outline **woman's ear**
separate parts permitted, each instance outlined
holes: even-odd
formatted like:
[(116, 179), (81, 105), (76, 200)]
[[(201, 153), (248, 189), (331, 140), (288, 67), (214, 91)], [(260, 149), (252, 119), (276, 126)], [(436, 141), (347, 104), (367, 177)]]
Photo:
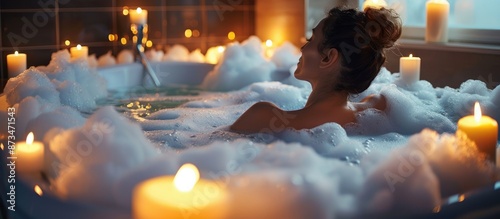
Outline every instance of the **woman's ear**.
[(326, 68), (330, 67), (334, 65), (338, 62), (339, 58), (339, 54), (338, 50), (334, 48), (331, 48), (327, 50), (326, 54), (323, 58), (320, 63), (320, 68)]

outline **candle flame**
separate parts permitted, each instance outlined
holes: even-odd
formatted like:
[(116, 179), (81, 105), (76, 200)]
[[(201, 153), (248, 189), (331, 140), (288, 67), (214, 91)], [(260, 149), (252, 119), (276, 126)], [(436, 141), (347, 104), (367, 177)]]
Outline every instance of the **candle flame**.
[(476, 122), (479, 122), (482, 116), (482, 114), (480, 106), (478, 102), (475, 102), (474, 111), (474, 117)]
[(83, 47), (79, 44), (75, 47), (79, 50), (83, 49), (81, 48)]
[(26, 140), (26, 144), (30, 145), (32, 144), (34, 140), (34, 136), (33, 132), (30, 132), (27, 137)]
[(411, 58), (414, 56), (411, 54), (408, 56)]
[(70, 44), (70, 40), (65, 40), (64, 44), (67, 46), (71, 45)]
[(43, 194), (43, 192), (41, 188), (37, 185), (35, 185), (34, 190), (39, 196), (42, 196)]
[(18, 51), (14, 51), (16, 52), (13, 54), (18, 55), (19, 54)]
[(266, 46), (268, 47), (272, 47), (273, 43), (273, 41), (269, 39), (266, 41)]
[(0, 143), (0, 149), (3, 150), (4, 150), (4, 146), (3, 143)]
[(137, 10), (136, 10), (138, 14), (142, 13), (142, 9), (139, 7), (138, 6)]
[(173, 181), (175, 186), (179, 191), (184, 192), (188, 192), (192, 190), (195, 185), (198, 181), (200, 176), (198, 170), (196, 166), (190, 163), (187, 163), (182, 166), (181, 167), (176, 174)]

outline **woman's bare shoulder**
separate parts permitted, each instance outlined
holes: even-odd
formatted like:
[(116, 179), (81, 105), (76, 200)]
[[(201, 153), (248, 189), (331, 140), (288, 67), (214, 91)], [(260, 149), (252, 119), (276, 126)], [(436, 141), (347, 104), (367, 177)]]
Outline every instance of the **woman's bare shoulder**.
[(278, 113), (282, 112), (282, 110), (272, 103), (268, 102), (259, 102), (251, 106), (248, 110), (247, 110), (231, 125), (230, 129), (234, 131), (240, 132), (251, 133), (258, 132), (265, 128), (268, 128), (270, 119)]
[(371, 108), (377, 109), (383, 111), (386, 109), (387, 105), (387, 101), (385, 97), (383, 95), (379, 94), (371, 94), (363, 99), (358, 105), (358, 110), (356, 111), (361, 111)]

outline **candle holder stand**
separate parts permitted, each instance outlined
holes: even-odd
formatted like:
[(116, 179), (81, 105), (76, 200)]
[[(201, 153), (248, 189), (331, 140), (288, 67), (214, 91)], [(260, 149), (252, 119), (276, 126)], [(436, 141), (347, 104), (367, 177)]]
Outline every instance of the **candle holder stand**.
[(144, 52), (144, 47), (142, 43), (144, 36), (143, 32), (144, 28), (144, 24), (139, 24), (141, 25), (137, 25), (137, 39), (135, 47), (135, 50), (137, 54), (137, 60), (141, 62), (144, 67), (146, 71), (153, 81), (156, 87), (159, 87), (161, 84), (155, 72), (148, 61)]

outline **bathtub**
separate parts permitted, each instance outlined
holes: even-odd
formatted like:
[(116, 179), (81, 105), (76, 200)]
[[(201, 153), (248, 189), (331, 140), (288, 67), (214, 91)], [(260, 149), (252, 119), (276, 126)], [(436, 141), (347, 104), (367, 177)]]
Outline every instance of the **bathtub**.
[[(151, 66), (155, 72), (162, 86), (177, 85), (197, 86), (201, 84), (208, 73), (214, 69), (215, 65), (207, 63), (181, 62), (151, 62)], [(98, 73), (106, 80), (108, 90), (128, 89), (134, 87), (154, 87), (153, 81), (140, 63), (133, 63), (129, 64), (122, 64), (106, 67), (97, 68)], [(290, 76), (290, 73), (288, 69), (276, 69), (272, 74), (271, 79), (278, 81)]]

